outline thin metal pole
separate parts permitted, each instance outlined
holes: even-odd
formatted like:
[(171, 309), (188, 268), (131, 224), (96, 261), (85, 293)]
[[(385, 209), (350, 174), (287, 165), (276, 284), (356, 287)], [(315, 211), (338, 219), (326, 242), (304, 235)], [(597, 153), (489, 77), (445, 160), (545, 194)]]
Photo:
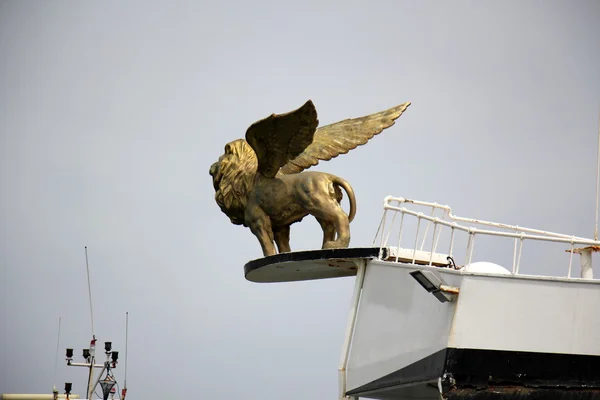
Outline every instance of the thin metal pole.
[(571, 242), (570, 251), (569, 261), (568, 272), (568, 278), (571, 278), (572, 264), (573, 255), (574, 251), (574, 244), (575, 243)]
[(128, 344), (128, 312), (126, 312), (126, 334), (125, 353), (125, 362), (124, 381), (124, 388), (126, 391), (127, 385), (127, 364)]
[[(423, 250), (427, 235), (428, 235), (428, 231), (431, 220), (430, 219), (427, 223), (427, 225), (424, 234), (423, 240), (421, 244), (420, 250), (422, 251)], [(434, 205), (433, 207), (432, 205), (431, 217), (433, 217), (435, 215), (436, 205)]]
[(93, 385), (94, 375), (95, 355), (93, 353), (90, 358), (90, 362), (88, 379), (87, 394), (87, 398), (88, 400), (92, 400), (92, 396), (94, 387), (91, 385)]
[(473, 234), (470, 231), (468, 239), (466, 252), (465, 257), (465, 265), (468, 265), (469, 263), (469, 256), (472, 243)]
[(396, 211), (394, 214), (391, 222), (389, 231), (385, 239), (385, 242), (387, 246), (388, 241), (393, 229), (396, 217), (398, 213)]
[[(92, 341), (90, 351), (91, 354), (88, 381), (88, 399), (92, 399), (93, 390), (93, 386), (90, 386), (93, 384), (94, 374), (95, 352), (95, 345), (96, 339), (95, 334), (93, 312), (92, 303), (91, 284), (89, 268), (88, 254), (87, 250), (87, 246), (85, 246), (85, 252), (86, 266), (88, 285), (88, 290), (90, 311), (92, 334)], [(91, 350), (93, 346), (93, 351)]]
[(516, 237), (514, 240), (513, 259), (513, 263), (512, 270), (513, 276), (516, 272), (517, 252), (517, 246), (518, 240)]
[(55, 359), (55, 363), (53, 381), (53, 389), (56, 390), (56, 385), (55, 387), (56, 379), (56, 375), (58, 359), (59, 344), (60, 340), (61, 322), (61, 317), (59, 317), (59, 322), (57, 340), (56, 350)]
[(399, 233), (398, 237), (398, 241), (396, 250), (396, 257), (395, 261), (398, 262), (399, 256), (399, 252), (401, 241), (403, 230), (403, 224), (405, 215), (403, 211), (401, 217)]
[(430, 251), (429, 266), (433, 265), (432, 264), (432, 259), (434, 251), (435, 251), (436, 233), (438, 226), (437, 221), (433, 221), (434, 225), (432, 237), (432, 247)]
[(94, 322), (93, 313), (92, 303), (91, 286), (90, 277), (89, 266), (88, 257), (87, 246), (85, 246), (86, 269), (87, 270), (88, 288), (89, 300), (90, 310), (91, 320), (92, 334), (94, 340), (95, 338)]
[(380, 253), (384, 245), (384, 241), (385, 229), (387, 214), (387, 208), (384, 212), (383, 219), (382, 217), (381, 232), (380, 251)]
[(420, 215), (416, 218), (418, 218), (415, 241), (413, 252), (412, 264), (414, 264), (415, 263), (417, 247), (418, 243), (418, 239), (419, 231), (421, 220), (421, 215)]
[(437, 248), (441, 234), (442, 234), (443, 226), (443, 225), (441, 226), (434, 244), (434, 248), (433, 250), (434, 252), (438, 249)]
[(468, 264), (471, 264), (472, 260), (473, 253), (474, 249), (475, 233), (472, 234), (472, 239), (470, 249)]
[[(449, 249), (449, 256), (453, 257), (453, 248), (454, 242), (455, 228), (453, 225), (451, 228), (451, 233)], [(453, 224), (456, 225), (456, 223)]]
[(344, 399), (346, 396), (346, 371), (349, 358), (349, 355), (352, 338), (357, 316), (357, 311), (360, 301), (360, 296), (365, 277), (366, 267), (367, 260), (360, 260), (360, 264), (359, 264), (352, 297), (351, 306), (348, 323), (346, 330), (339, 370), (338, 369), (339, 383), (339, 399)]
[(524, 242), (524, 238), (522, 237), (520, 240), (520, 244), (518, 252), (518, 256), (516, 268), (516, 272), (515, 272), (518, 276), (519, 272), (520, 264), (522, 253), (523, 246)]
[(373, 245), (375, 245), (377, 238), (382, 227), (382, 225), (386, 216), (387, 209), (386, 211), (385, 209), (381, 220), (376, 233), (373, 241)]
[(599, 209), (600, 177), (600, 111), (599, 111), (598, 134), (598, 149), (597, 158), (596, 191), (596, 206), (595, 221), (594, 240), (597, 241), (598, 239), (598, 218), (599, 214), (598, 209)]

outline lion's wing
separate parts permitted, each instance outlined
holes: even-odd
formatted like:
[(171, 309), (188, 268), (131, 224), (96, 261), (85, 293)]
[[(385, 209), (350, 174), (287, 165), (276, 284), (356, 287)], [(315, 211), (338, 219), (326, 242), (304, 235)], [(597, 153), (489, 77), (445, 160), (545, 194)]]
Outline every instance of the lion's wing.
[(317, 113), (313, 103), (309, 100), (304, 105), (297, 109), (283, 114), (275, 114), (254, 123), (247, 129), (245, 138), (256, 154), (258, 161), (258, 172), (267, 177), (274, 177), (282, 166), (302, 153), (312, 142), (318, 124)]
[(327, 161), (341, 154), (345, 154), (359, 146), (363, 145), (376, 135), (380, 133), (385, 129), (391, 127), (411, 103), (407, 102), (380, 112), (357, 118), (347, 119), (318, 128), (315, 133), (311, 144), (300, 154), (282, 166), (280, 172), (287, 174), (297, 173), (318, 164), (319, 160)]

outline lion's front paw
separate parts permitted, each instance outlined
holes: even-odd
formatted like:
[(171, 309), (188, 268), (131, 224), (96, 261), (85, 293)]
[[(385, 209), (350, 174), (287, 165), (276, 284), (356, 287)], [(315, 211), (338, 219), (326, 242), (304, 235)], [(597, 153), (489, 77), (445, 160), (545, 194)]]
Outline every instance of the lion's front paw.
[(348, 240), (344, 240), (330, 241), (325, 242), (322, 248), (323, 249), (345, 248), (349, 247), (349, 238)]
[(326, 249), (335, 248), (336, 246), (336, 242), (334, 241), (328, 241), (323, 244), (322, 249)]

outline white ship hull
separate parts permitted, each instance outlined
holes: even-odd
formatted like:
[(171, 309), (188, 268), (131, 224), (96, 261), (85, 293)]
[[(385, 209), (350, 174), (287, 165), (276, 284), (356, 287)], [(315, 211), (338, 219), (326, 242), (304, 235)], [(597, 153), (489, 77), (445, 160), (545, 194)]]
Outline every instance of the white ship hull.
[[(449, 269), (370, 260), (366, 264), (365, 275), (360, 298), (347, 369), (347, 395), (384, 399), (440, 399), (440, 391), (445, 398), (466, 398), (467, 394), (483, 396), (482, 390), (494, 387), (496, 391), (514, 391), (515, 387), (582, 387), (584, 375), (600, 386), (600, 341), (594, 332), (600, 332), (600, 314), (596, 311), (600, 302), (600, 281), (593, 281), (459, 272)], [(446, 283), (461, 290), (455, 301), (442, 303), (421, 287), (408, 273), (416, 269), (434, 271)]]

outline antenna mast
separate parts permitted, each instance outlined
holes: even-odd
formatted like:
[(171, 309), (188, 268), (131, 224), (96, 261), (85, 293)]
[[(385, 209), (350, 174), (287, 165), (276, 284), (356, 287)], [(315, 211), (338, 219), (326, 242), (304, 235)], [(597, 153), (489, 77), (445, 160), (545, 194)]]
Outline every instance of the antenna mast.
[(88, 284), (88, 288), (89, 300), (90, 310), (91, 320), (92, 334), (94, 340), (95, 338), (94, 322), (93, 313), (92, 302), (91, 287), (88, 257), (87, 246), (85, 246), (85, 253), (86, 265)]
[(598, 144), (597, 163), (596, 186), (596, 208), (595, 221), (594, 240), (597, 241), (598, 239), (598, 218), (599, 200), (600, 178), (600, 109), (599, 111), (598, 135)]
[(124, 400), (126, 396), (127, 390), (127, 364), (128, 344), (128, 312), (126, 312), (126, 333), (125, 354), (125, 361), (124, 382), (124, 386), (122, 390), (121, 400)]
[[(117, 368), (118, 356), (119, 351), (112, 351), (112, 342), (105, 342), (104, 349), (106, 359), (103, 363), (96, 364), (96, 344), (97, 340), (95, 336), (91, 289), (91, 282), (88, 257), (87, 246), (85, 246), (86, 267), (88, 282), (88, 288), (92, 333), (93, 338), (90, 343), (90, 347), (83, 349), (83, 357), (86, 362), (80, 363), (73, 362), (73, 348), (66, 348), (66, 360), (68, 366), (75, 366), (89, 368), (86, 399), (91, 400), (97, 386), (100, 385), (102, 389), (102, 398), (107, 399), (110, 394), (114, 399), (115, 387), (117, 383), (111, 370)], [(72, 388), (71, 383), (65, 383), (65, 391), (68, 397)], [(100, 368), (101, 370), (96, 380), (94, 372), (95, 368)], [(55, 389), (55, 400), (58, 393)], [(104, 373), (106, 374), (103, 380), (102, 377)]]
[(55, 360), (54, 372), (53, 381), (53, 392), (57, 391), (55, 383), (56, 381), (56, 375), (58, 359), (58, 354), (60, 338), (61, 322), (61, 317), (59, 317), (59, 321), (57, 342)]
[(87, 398), (91, 400), (94, 387), (93, 383), (94, 377), (95, 351), (96, 338), (95, 336), (94, 323), (92, 303), (91, 286), (89, 267), (87, 247), (85, 245), (86, 271), (87, 271), (88, 287), (89, 300), (91, 321), (92, 333), (92, 340), (90, 344), (89, 373), (88, 379), (87, 394)]

